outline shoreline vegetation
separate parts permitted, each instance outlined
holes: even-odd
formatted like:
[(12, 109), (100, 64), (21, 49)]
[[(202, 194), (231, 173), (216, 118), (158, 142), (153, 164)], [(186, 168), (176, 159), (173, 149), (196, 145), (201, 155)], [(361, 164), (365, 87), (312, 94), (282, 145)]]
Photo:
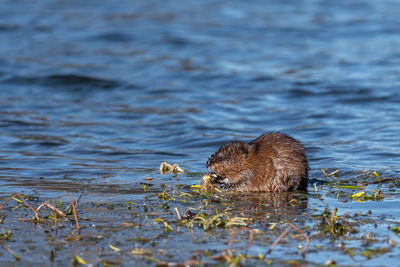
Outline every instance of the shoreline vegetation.
[[(261, 264), (268, 265), (324, 265), (329, 266), (367, 264), (377, 258), (398, 253), (396, 239), (400, 233), (400, 222), (388, 215), (374, 215), (373, 204), (367, 212), (363, 210), (342, 211), (339, 204), (356, 203), (368, 206), (372, 203), (385, 201), (386, 196), (397, 195), (400, 178), (383, 176), (376, 171), (364, 171), (352, 174), (342, 180), (340, 170), (321, 169), (320, 177), (311, 177), (308, 192), (245, 194), (237, 194), (210, 187), (207, 175), (191, 173), (174, 164), (163, 162), (160, 167), (160, 174), (175, 176), (199, 176), (201, 184), (169, 186), (159, 193), (149, 192), (146, 183), (142, 185), (143, 201), (136, 203), (132, 202), (80, 203), (86, 194), (63, 194), (51, 200), (18, 192), (1, 199), (1, 231), (2, 257), (10, 262), (14, 261), (23, 262), (46, 261), (29, 256), (33, 253), (48, 254), (48, 262), (60, 262), (71, 261), (74, 265), (97, 264), (105, 266), (122, 265), (132, 263), (153, 263), (159, 266), (213, 265), (218, 264), (234, 266)], [(145, 180), (151, 183), (152, 177)]]

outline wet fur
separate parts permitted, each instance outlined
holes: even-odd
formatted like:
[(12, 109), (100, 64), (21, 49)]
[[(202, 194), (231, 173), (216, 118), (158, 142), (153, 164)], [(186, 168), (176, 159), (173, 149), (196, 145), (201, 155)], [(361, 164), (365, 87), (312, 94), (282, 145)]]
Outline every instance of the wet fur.
[(249, 143), (238, 141), (227, 143), (214, 153), (208, 160), (206, 164), (207, 168), (218, 176), (212, 182), (223, 184), (228, 189), (246, 192), (268, 192), (266, 191), (280, 192), (298, 190), (306, 190), (308, 175), (308, 165), (303, 146), (296, 140), (285, 134), (276, 132), (273, 132), (262, 135)]

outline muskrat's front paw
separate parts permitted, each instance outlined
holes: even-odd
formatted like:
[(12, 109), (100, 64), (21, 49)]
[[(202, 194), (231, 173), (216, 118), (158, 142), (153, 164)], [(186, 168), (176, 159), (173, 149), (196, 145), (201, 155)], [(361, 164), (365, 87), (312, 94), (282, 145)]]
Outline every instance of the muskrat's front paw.
[(221, 183), (222, 177), (214, 173), (208, 173), (208, 175), (210, 178), (210, 182), (214, 184), (217, 183)]
[(202, 179), (200, 183), (201, 184), (200, 187), (202, 192), (221, 192), (217, 185), (216, 187), (216, 182), (215, 182), (218, 177), (217, 175), (212, 173), (208, 173), (202, 177)]

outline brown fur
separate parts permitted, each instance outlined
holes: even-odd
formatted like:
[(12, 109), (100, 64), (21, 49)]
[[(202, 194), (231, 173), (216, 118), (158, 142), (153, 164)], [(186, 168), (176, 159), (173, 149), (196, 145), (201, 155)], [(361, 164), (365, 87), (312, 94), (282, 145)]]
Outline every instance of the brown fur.
[(276, 132), (264, 134), (249, 143), (237, 141), (231, 142), (223, 146), (210, 157), (206, 164), (207, 168), (213, 173), (217, 175), (212, 182), (223, 184), (228, 189), (246, 192), (264, 192), (269, 191), (280, 192), (296, 190), (306, 190), (308, 175), (308, 165), (303, 146), (296, 140), (285, 134)]

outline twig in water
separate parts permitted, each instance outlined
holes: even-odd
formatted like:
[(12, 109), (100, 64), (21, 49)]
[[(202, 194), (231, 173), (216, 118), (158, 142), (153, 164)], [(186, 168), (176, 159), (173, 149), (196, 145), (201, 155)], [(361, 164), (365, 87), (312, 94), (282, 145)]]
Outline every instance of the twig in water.
[(375, 184), (394, 181), (397, 179), (395, 178), (386, 178), (388, 179), (377, 180), (379, 181), (364, 182), (360, 184), (363, 186), (365, 186), (371, 184)]
[(271, 252), (272, 250), (282, 239), (289, 231), (291, 227), (289, 225), (278, 237), (275, 242), (271, 245), (267, 251), (263, 256), (265, 259), (265, 256)]
[(322, 171), (325, 176), (326, 179), (328, 176), (334, 176), (332, 177), (337, 178), (337, 175), (336, 175), (340, 170), (338, 169), (328, 174), (328, 172), (327, 174), (324, 168), (321, 168)]
[(45, 206), (51, 210), (56, 212), (59, 216), (64, 217), (66, 216), (63, 212), (49, 204), (48, 203), (47, 201), (43, 203), (36, 209), (37, 212), (40, 211), (41, 208)]
[(19, 261), (21, 257), (18, 255), (12, 250), (6, 246), (4, 245), (2, 245), (2, 248), (6, 249), (9, 253), (13, 255), (16, 261)]
[(289, 225), (295, 230), (295, 231), (299, 233), (305, 238), (306, 242), (301, 253), (304, 254), (308, 246), (310, 240), (309, 239), (309, 238), (306, 233), (302, 230), (298, 228), (292, 224)]
[[(60, 197), (69, 196), (71, 197), (71, 201), (74, 217), (75, 217), (76, 227), (78, 229), (78, 233), (80, 233), (80, 228), (77, 216), (74, 202), (74, 198), (73, 198), (72, 194), (66, 193), (68, 194), (64, 194), (55, 198), (54, 198), (53, 202), (54, 208), (56, 205), (56, 200), (62, 198)], [(57, 234), (57, 213), (54, 209), (54, 216), (55, 228)]]
[[(75, 209), (78, 209), (79, 202), (84, 193), (85, 192), (82, 192), (75, 202)], [(72, 204), (70, 204), (70, 206), (69, 204), (65, 210), (64, 209), (64, 214), (68, 214), (67, 213), (72, 206)]]
[(246, 252), (245, 255), (247, 256), (248, 251), (251, 244), (253, 240), (254, 236), (254, 230), (251, 229), (247, 227), (244, 227), (240, 228), (236, 228), (233, 233), (232, 232), (231, 238), (228, 243), (227, 251), (230, 257), (231, 256), (232, 256), (231, 248), (234, 238), (240, 230), (241, 231), (249, 231), (250, 233), (248, 241), (246, 248)]
[(326, 191), (320, 198), (320, 200), (323, 200), (325, 197), (328, 192), (329, 194), (329, 191)]
[(292, 224), (289, 224), (289, 225), (278, 237), (275, 242), (271, 245), (267, 251), (263, 256), (264, 257), (272, 251), (272, 250), (283, 238), (290, 230), (291, 228), (302, 235), (306, 240), (306, 244), (305, 244), (301, 253), (302, 253), (303, 256), (309, 244), (309, 239), (306, 233)]
[(177, 217), (180, 222), (181, 218), (179, 211), (177, 207), (174, 208), (176, 209), (174, 209), (176, 213)]
[[(202, 262), (198, 260), (194, 259), (193, 260), (185, 261), (183, 264), (183, 266), (198, 266), (202, 265)], [(176, 264), (173, 264), (167, 263), (167, 266), (173, 266)], [(177, 265), (179, 265), (178, 263)]]
[(22, 199), (25, 204), (35, 213), (35, 219), (39, 221), (40, 220), (40, 216), (36, 210), (19, 194), (17, 193), (13, 193), (12, 196), (5, 200), (0, 206), (1, 214), (3, 214), (3, 207), (9, 200), (13, 199), (17, 196)]

